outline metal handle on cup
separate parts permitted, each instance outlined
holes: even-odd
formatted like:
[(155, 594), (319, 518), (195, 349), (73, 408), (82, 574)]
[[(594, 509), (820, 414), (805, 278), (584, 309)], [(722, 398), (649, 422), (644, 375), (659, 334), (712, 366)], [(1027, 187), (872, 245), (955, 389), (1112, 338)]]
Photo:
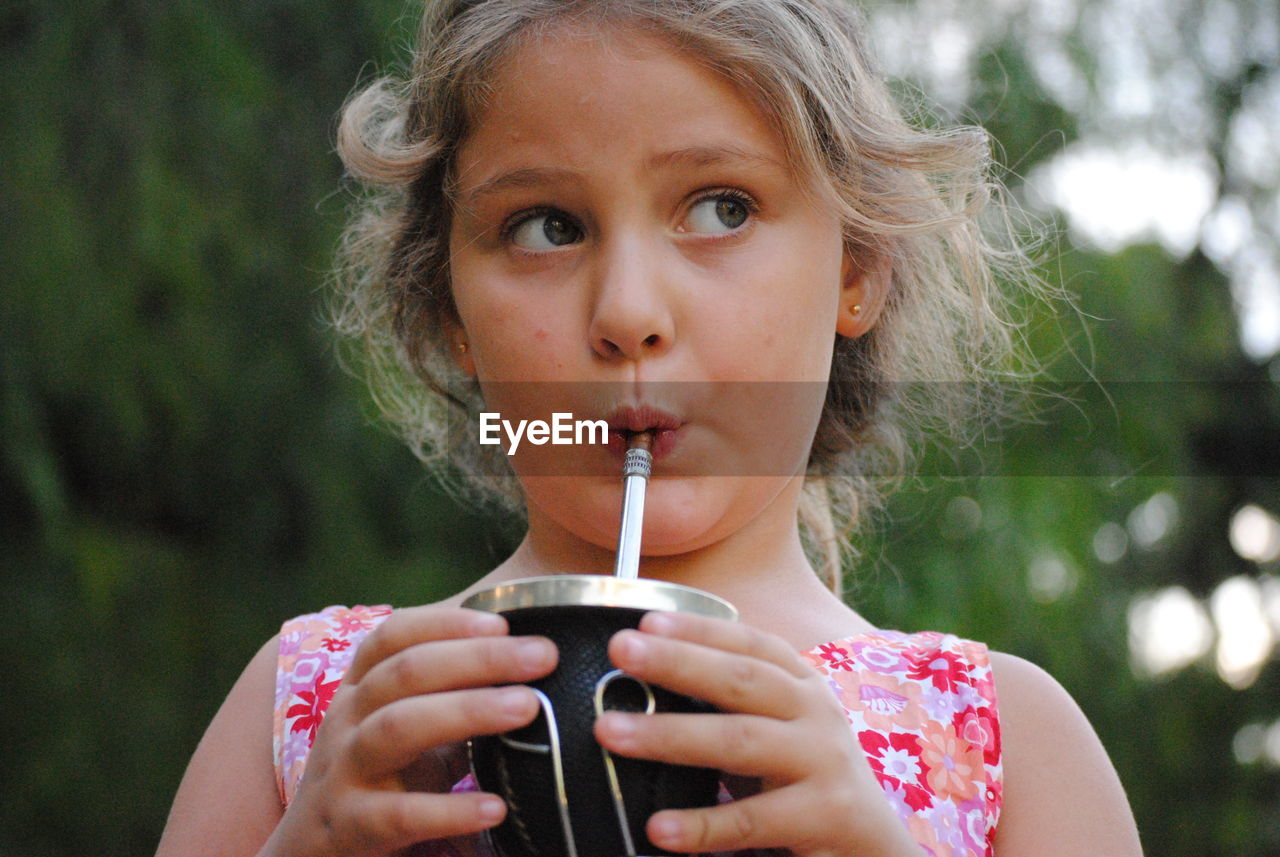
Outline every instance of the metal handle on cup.
[[(630, 832), (627, 813), (620, 783), (611, 753), (602, 746), (601, 751), (608, 780), (612, 799), (625, 849), (625, 857), (639, 857)], [(644, 691), (646, 704), (644, 714), (653, 714), (656, 708), (656, 699), (652, 689), (648, 683), (628, 675), (621, 670), (615, 669), (602, 676), (595, 685), (594, 706), (597, 719), (606, 711), (604, 704), (604, 694), (610, 684), (621, 677), (638, 684)]]
[[(548, 696), (538, 688), (531, 688), (537, 697), (547, 724), (549, 743), (545, 745), (519, 741), (502, 732), (497, 737), (504, 745), (519, 751), (551, 756), (557, 806), (567, 848), (567, 857), (577, 857), (576, 845), (570, 817), (559, 731), (552, 703)], [(534, 851), (534, 846), (517, 813), (513, 813), (512, 817), (530, 849)], [(502, 784), (505, 800), (514, 807), (514, 791), (506, 778)]]
[[(576, 841), (569, 812), (569, 805), (561, 751), (559, 730), (552, 702), (545, 693), (535, 688), (534, 692), (539, 701), (548, 728), (548, 744), (540, 744), (518, 740), (505, 733), (496, 736), (504, 745), (514, 750), (550, 756), (555, 784), (555, 793), (568, 857), (577, 857)], [(638, 851), (631, 835), (623, 793), (611, 753), (601, 746), (601, 751), (625, 852), (621, 857), (638, 857)], [(635, 683), (643, 690), (645, 702), (643, 714), (653, 714), (656, 709), (656, 697), (650, 685), (619, 670), (615, 669), (602, 676), (595, 684), (594, 707), (597, 718), (606, 711), (605, 694), (610, 685), (621, 678)], [(503, 790), (508, 801), (514, 803), (514, 795), (509, 783), (504, 781)], [(519, 825), (519, 817), (516, 813), (515, 818)], [(528, 843), (532, 850), (533, 845), (530, 839)]]

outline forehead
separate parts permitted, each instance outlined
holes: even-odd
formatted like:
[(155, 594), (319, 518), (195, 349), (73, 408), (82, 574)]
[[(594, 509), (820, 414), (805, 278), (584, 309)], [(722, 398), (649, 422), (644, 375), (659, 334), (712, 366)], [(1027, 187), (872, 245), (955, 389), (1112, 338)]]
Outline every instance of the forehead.
[(664, 38), (633, 26), (588, 27), (579, 25), (564, 25), (529, 38), (512, 50), (490, 75), (485, 101), (472, 118), (470, 134), (460, 147), (455, 170), (460, 188), (474, 188), (502, 172), (558, 164), (570, 169), (613, 164), (617, 168), (671, 166), (671, 153), (684, 153), (674, 161), (707, 163), (734, 157), (757, 166), (791, 174), (785, 143), (760, 105), (722, 75), (675, 48)]

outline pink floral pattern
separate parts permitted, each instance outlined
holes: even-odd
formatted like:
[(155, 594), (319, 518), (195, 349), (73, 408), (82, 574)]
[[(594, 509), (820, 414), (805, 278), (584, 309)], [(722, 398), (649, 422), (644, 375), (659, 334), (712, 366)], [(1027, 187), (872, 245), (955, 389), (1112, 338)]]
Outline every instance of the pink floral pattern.
[(389, 606), (330, 607), (318, 613), (294, 618), (283, 625), (279, 639), (274, 712), (273, 745), (278, 785), (283, 805), (288, 805), (301, 778), (316, 732), (343, 677), (352, 664), (356, 650), (365, 636), (392, 612)]
[[(985, 645), (934, 632), (911, 634), (879, 631), (820, 645), (803, 655), (826, 679), (845, 710), (850, 726), (888, 800), (925, 853), (937, 857), (993, 857), (992, 842), (1001, 807), (1002, 779), (1000, 732), (995, 689)], [(282, 802), (288, 805), (300, 781), (316, 731), (362, 640), (392, 612), (387, 606), (332, 607), (287, 621), (281, 630), (275, 702), (274, 745), (277, 775)], [(474, 790), (474, 782), (468, 775), (454, 790)], [(453, 854), (453, 850), (442, 841), (439, 855)]]
[(986, 648), (981, 644), (933, 632), (911, 634), (880, 631), (817, 647), (805, 656), (825, 677), (850, 718), (851, 726), (890, 802), (925, 852), (936, 857), (989, 857), (1001, 806), (1002, 776), (1000, 733), (995, 688)]

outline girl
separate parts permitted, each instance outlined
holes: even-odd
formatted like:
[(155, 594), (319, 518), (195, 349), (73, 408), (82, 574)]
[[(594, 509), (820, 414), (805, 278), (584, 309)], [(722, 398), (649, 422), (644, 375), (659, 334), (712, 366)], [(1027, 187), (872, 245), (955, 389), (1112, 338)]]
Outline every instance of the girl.
[[(616, 754), (716, 767), (733, 779), (740, 799), (707, 809), (657, 812), (647, 823), (652, 842), (679, 853), (777, 847), (801, 855), (1139, 854), (1134, 824), (1107, 755), (1070, 697), (1035, 666), (950, 636), (877, 631), (815, 576), (808, 554), (818, 554), (831, 583), (869, 461), (894, 457), (910, 425), (949, 420), (956, 405), (938, 394), (965, 385), (923, 384), (927, 398), (887, 397), (892, 381), (982, 380), (1009, 349), (992, 285), (997, 253), (974, 223), (987, 200), (985, 138), (972, 129), (930, 134), (907, 128), (866, 61), (858, 19), (840, 0), (444, 0), (428, 8), (411, 80), (373, 85), (346, 108), (339, 145), (351, 173), (382, 188), (348, 232), (344, 327), (367, 343), (382, 400), (418, 448), (443, 457), (489, 497), (506, 485), (475, 439), (479, 409), (514, 422), (561, 412), (607, 421), (613, 433), (657, 432), (641, 573), (711, 591), (738, 606), (741, 624), (657, 613), (610, 641), (611, 660), (633, 676), (713, 702), (723, 714), (638, 716), (612, 712), (596, 721), (596, 740)], [(502, 820), (505, 804), (469, 783), (461, 741), (531, 723), (538, 707), (525, 683), (552, 671), (558, 654), (547, 639), (510, 637), (503, 619), (458, 607), (468, 593), (517, 578), (556, 573), (611, 573), (620, 496), (616, 445), (563, 448), (524, 443), (509, 457), (529, 526), (515, 554), (466, 592), (439, 604), (406, 609), (337, 607), (292, 621), (253, 658), (200, 743), (176, 799), (160, 854), (383, 855), (413, 846), (433, 854), (483, 849), (477, 834)], [(449, 414), (465, 414), (467, 431), (445, 436)]]

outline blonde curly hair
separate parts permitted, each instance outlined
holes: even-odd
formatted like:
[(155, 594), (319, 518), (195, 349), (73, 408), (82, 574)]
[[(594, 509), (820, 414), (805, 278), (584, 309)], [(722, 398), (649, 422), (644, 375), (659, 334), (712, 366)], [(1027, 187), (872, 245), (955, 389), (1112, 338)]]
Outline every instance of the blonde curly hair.
[(840, 590), (842, 561), (856, 525), (883, 495), (886, 479), (902, 473), (918, 440), (954, 430), (1000, 379), (1021, 376), (1003, 282), (1036, 285), (992, 173), (990, 140), (980, 128), (927, 129), (907, 123), (887, 83), (872, 70), (860, 14), (845, 0), (428, 0), (409, 76), (377, 79), (353, 95), (342, 112), (337, 148), (350, 175), (364, 187), (338, 253), (336, 328), (361, 346), (356, 350), (379, 407), (425, 462), (443, 465), (447, 482), (470, 497), (519, 511), (523, 501), (514, 478), (494, 478), (506, 461), (456, 427), (481, 407), (478, 388), (451, 360), (443, 332), (457, 318), (451, 295), (448, 250), (456, 153), (482, 110), (493, 71), (518, 47), (571, 20), (576, 25), (643, 29), (728, 79), (767, 116), (783, 141), (797, 174), (808, 177), (841, 218), (846, 246), (861, 257), (883, 260), (892, 270), (887, 302), (875, 327), (861, 338), (837, 338), (826, 402), (812, 449), (799, 515), (806, 546), (832, 590)]

